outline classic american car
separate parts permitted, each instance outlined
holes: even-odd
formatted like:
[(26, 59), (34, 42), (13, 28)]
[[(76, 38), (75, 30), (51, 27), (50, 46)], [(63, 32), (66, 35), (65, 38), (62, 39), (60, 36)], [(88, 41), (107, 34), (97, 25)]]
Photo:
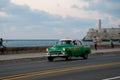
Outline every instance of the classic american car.
[(92, 53), (91, 52), (91, 48), (89, 46), (85, 45), (79, 40), (64, 39), (62, 39), (60, 40), (53, 46), (46, 49), (47, 53), (46, 54), (48, 55), (46, 55), (49, 61), (53, 61), (55, 59), (53, 58), (61, 57), (66, 59), (64, 60), (68, 60), (72, 58), (70, 57), (79, 57), (79, 56), (84, 58), (82, 59), (87, 59), (88, 58), (88, 54)]

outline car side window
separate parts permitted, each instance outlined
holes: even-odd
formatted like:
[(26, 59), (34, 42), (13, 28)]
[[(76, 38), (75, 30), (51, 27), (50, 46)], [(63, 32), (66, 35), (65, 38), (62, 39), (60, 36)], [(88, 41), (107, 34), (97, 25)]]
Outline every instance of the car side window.
[(75, 39), (73, 42), (73, 45), (77, 45), (77, 43)]
[(82, 42), (78, 40), (79, 46), (83, 45), (82, 44)]
[(66, 44), (71, 44), (71, 41), (66, 41)]
[(81, 46), (82, 44), (82, 42), (78, 40), (74, 40), (73, 43), (73, 45), (77, 46)]

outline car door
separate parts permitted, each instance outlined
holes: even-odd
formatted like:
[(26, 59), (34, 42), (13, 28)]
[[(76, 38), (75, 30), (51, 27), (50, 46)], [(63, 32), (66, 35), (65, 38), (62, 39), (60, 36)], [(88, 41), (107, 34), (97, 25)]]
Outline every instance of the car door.
[(75, 42), (75, 44), (72, 50), (72, 55), (75, 56), (79, 56), (82, 51), (82, 44), (79, 40), (75, 40), (74, 44)]

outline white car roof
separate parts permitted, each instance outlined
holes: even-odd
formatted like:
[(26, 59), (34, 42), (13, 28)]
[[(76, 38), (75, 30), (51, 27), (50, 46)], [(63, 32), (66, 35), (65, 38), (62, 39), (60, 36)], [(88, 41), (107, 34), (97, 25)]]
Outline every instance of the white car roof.
[(71, 40), (73, 39), (60, 39), (60, 41), (69, 40), (73, 41)]

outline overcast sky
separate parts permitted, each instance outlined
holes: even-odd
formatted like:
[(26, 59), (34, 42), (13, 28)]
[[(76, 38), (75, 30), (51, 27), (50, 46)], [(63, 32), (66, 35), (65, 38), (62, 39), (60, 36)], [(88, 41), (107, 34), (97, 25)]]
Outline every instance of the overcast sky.
[(0, 0), (0, 37), (2, 37), (4, 39), (60, 39), (62, 38), (69, 37), (73, 39), (81, 39), (86, 35), (89, 28), (97, 28), (98, 26), (98, 19), (101, 19), (102, 21), (102, 27), (109, 28), (114, 27), (118, 27), (119, 24), (120, 26), (120, 0)]

